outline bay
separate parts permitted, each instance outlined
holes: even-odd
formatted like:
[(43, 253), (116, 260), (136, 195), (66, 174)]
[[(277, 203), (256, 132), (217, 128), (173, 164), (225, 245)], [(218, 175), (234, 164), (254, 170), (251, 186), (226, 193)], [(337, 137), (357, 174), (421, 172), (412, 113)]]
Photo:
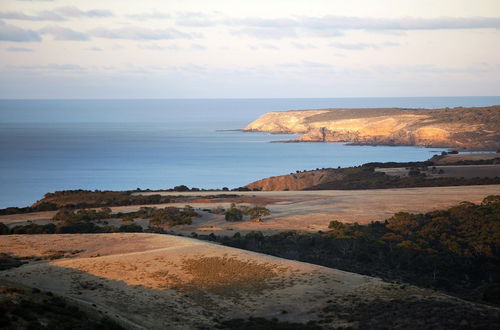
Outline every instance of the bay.
[(425, 160), (444, 149), (411, 147), (369, 146), (348, 146), (337, 143), (268, 143), (277, 140), (291, 139), (295, 136), (236, 131), (265, 112), (293, 109), (308, 109), (334, 107), (406, 107), (481, 106), (500, 104), (500, 97), (465, 98), (278, 99), (136, 100), (0, 100), (0, 207), (29, 205), (48, 192), (71, 189), (129, 190), (138, 188), (163, 189), (183, 184), (193, 188), (234, 188), (264, 177), (323, 167), (354, 166), (369, 162)]

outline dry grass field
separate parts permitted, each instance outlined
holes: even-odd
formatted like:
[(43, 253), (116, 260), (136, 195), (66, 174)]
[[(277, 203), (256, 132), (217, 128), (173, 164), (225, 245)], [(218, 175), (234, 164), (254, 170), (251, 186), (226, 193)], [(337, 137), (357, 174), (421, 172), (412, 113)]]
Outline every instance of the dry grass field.
[(489, 160), (493, 160), (497, 158), (500, 158), (500, 153), (461, 153), (457, 154), (448, 154), (440, 158), (437, 162), (437, 164), (441, 165), (459, 162), (464, 161), (470, 161)]
[[(81, 304), (95, 307), (95, 312), (110, 316), (130, 328), (160, 329), (164, 328), (191, 329), (203, 326), (213, 326), (215, 321), (240, 317), (257, 316), (302, 322), (317, 319), (320, 306), (331, 300), (349, 296), (364, 300), (368, 297), (384, 298), (398, 293), (397, 286), (392, 292), (386, 289), (392, 286), (377, 279), (313, 265), (291, 261), (180, 237), (152, 234), (83, 234), (79, 235), (18, 235), (0, 236), (0, 250), (13, 255), (38, 259), (20, 267), (0, 272), (0, 283), (15, 284), (50, 291)], [(68, 252), (63, 258), (51, 260), (50, 255)], [(411, 292), (423, 294), (420, 289), (410, 289)]]
[[(300, 230), (311, 231), (326, 230), (330, 221), (355, 222), (362, 224), (389, 218), (395, 213), (400, 211), (418, 213), (423, 213), (434, 210), (447, 208), (463, 201), (478, 203), (486, 196), (500, 193), (500, 185), (441, 187), (357, 190), (288, 191), (250, 192), (236, 192), (243, 197), (204, 200), (203, 195), (214, 194), (210, 192), (159, 192), (166, 195), (170, 194), (192, 196), (201, 196), (195, 203), (189, 203), (203, 216), (193, 219), (193, 224), (173, 227), (170, 230), (188, 235), (193, 232), (224, 234), (231, 235), (237, 232), (262, 231), (266, 233), (274, 233), (287, 230)], [(215, 214), (203, 210), (212, 210), (218, 207), (228, 208), (233, 201), (238, 205), (263, 205), (270, 209), (271, 215), (263, 218), (263, 222), (244, 221), (240, 222), (226, 222), (222, 214)], [(55, 212), (32, 213), (0, 216), (0, 221), (11, 227), (21, 224), (26, 224), (30, 221), (41, 224), (48, 223)], [(142, 205), (113, 207), (113, 212), (128, 212), (138, 210)], [(162, 207), (171, 206), (183, 207), (184, 203), (170, 203), (150, 206)], [(109, 220), (110, 225), (118, 225), (123, 224), (122, 220)], [(147, 221), (137, 219), (137, 223), (147, 228)]]
[(107, 316), (129, 329), (180, 329), (213, 328), (222, 320), (253, 317), (275, 318), (282, 321), (298, 322), (319, 321), (328, 328), (339, 326), (357, 326), (356, 317), (337, 313), (325, 307), (350, 310), (355, 305), (388, 304), (395, 299), (408, 299), (425, 304), (426, 299), (447, 304), (458, 305), (462, 308), (479, 308), (485, 313), (498, 313), (495, 309), (482, 307), (440, 294), (406, 285), (390, 284), (374, 278), (309, 264), (287, 260), (186, 238), (167, 235), (122, 233), (118, 234), (32, 235), (0, 235), (0, 251), (15, 256), (27, 258), (28, 264), (0, 272), (0, 285), (37, 289), (51, 292), (85, 308), (92, 313)]
[[(443, 178), (447, 177), (462, 178), (489, 178), (500, 177), (500, 164), (496, 164), (494, 165), (458, 165), (436, 166), (430, 167), (426, 170), (421, 170), (420, 172), (425, 174), (427, 178)], [(392, 175), (402, 177), (408, 176), (410, 169), (402, 167), (396, 167), (394, 168), (376, 168), (375, 171), (379, 172), (383, 172), (388, 175)]]

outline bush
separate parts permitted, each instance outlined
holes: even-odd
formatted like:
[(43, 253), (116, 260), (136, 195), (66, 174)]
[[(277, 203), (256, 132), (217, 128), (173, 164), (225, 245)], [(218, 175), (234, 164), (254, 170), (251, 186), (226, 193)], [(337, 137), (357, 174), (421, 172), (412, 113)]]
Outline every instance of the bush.
[(225, 211), (225, 220), (228, 221), (232, 222), (241, 221), (243, 218), (243, 211), (237, 208), (236, 207), (234, 203), (233, 203), (230, 208)]
[(142, 211), (147, 212), (145, 213), (153, 218), (149, 221), (150, 227), (173, 226), (187, 224), (191, 224), (194, 217), (199, 217), (199, 213), (195, 212), (193, 208), (186, 206), (183, 210), (173, 207), (167, 207), (163, 209), (158, 209), (154, 208)]
[(189, 187), (188, 187), (185, 185), (178, 185), (180, 186), (175, 186), (173, 189), (173, 191), (180, 192), (185, 192), (190, 191)]
[(30, 224), (28, 225), (20, 226), (16, 226), (11, 229), (11, 234), (52, 234), (56, 232), (56, 226), (53, 224), (40, 225), (34, 224)]
[(59, 221), (63, 221), (67, 223), (79, 222), (84, 221), (101, 221), (99, 220), (107, 219), (112, 217), (111, 210), (109, 207), (102, 207), (100, 211), (92, 210), (82, 209), (75, 212), (75, 211), (67, 209), (61, 209), (53, 216), (52, 220)]
[(445, 210), (434, 211), (424, 214), (398, 213), (384, 222), (375, 222), (366, 225), (350, 224), (332, 220), (329, 231), (316, 233), (286, 232), (268, 236), (257, 233), (216, 238), (217, 241), (229, 246), (296, 260), (312, 263), (365, 275), (381, 277), (386, 280), (406, 281), (412, 284), (439, 289), (475, 300), (483, 299), (489, 303), (500, 304), (498, 298), (500, 274), (500, 228), (499, 224), (500, 204), (500, 196), (487, 196), (480, 205), (465, 202)]
[(4, 223), (0, 222), (0, 235), (5, 235), (9, 234), (9, 229)]
[(133, 223), (131, 224), (122, 225), (118, 228), (118, 232), (143, 232), (143, 229), (140, 225)]
[(245, 213), (250, 216), (251, 219), (260, 219), (265, 216), (267, 216), (271, 214), (270, 210), (264, 207), (255, 206), (255, 207), (248, 209)]
[(56, 233), (64, 234), (83, 233), (103, 233), (116, 232), (116, 227), (112, 226), (108, 226), (102, 227), (98, 226), (91, 222), (73, 222), (75, 223), (70, 223), (59, 225), (56, 230)]

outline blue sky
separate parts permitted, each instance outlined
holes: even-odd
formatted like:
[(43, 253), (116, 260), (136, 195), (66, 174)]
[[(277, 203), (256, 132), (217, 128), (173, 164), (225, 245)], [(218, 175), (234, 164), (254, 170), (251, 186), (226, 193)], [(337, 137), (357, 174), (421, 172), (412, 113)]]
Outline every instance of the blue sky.
[(500, 0), (460, 0), (409, 1), (405, 0), (337, 0), (256, 0), (252, 1), (224, 0), (145, 0), (141, 1), (117, 0), (98, 1), (50, 0), (0, 0), (0, 98), (134, 98), (291, 97), (434, 96), (500, 95)]

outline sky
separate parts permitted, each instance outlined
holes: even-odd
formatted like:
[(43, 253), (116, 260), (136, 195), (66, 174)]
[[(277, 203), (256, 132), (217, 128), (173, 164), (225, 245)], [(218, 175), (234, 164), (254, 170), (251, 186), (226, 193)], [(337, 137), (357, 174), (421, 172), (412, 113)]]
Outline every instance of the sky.
[(0, 0), (0, 98), (242, 98), (351, 97), (456, 96), (500, 95), (500, 0), (494, 0), (265, 0), (105, 0)]

